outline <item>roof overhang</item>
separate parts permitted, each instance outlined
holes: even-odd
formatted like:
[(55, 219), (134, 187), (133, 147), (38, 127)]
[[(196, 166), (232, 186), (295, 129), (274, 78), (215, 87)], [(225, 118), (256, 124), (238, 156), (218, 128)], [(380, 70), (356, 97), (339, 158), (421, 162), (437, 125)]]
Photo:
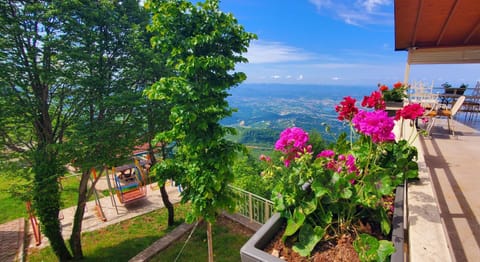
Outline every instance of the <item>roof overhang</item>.
[(409, 56), (408, 60), (410, 64), (441, 64), (464, 63), (480, 63), (480, 0), (395, 0), (395, 51), (404, 50), (409, 51)]
[(476, 63), (480, 63), (480, 46), (476, 47), (462, 47), (454, 48), (450, 47), (432, 48), (425, 48), (417, 49), (415, 48), (409, 49), (408, 58), (408, 64), (455, 64)]

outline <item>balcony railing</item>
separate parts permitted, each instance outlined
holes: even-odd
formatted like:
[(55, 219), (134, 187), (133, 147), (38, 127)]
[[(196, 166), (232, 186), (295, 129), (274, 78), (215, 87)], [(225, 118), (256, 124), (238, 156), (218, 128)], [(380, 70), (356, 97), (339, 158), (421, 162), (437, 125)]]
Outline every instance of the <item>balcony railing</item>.
[(237, 209), (236, 212), (241, 215), (248, 218), (253, 221), (263, 224), (270, 218), (273, 212), (273, 202), (260, 196), (254, 194), (237, 187), (230, 185), (229, 186), (236, 196), (236, 205)]

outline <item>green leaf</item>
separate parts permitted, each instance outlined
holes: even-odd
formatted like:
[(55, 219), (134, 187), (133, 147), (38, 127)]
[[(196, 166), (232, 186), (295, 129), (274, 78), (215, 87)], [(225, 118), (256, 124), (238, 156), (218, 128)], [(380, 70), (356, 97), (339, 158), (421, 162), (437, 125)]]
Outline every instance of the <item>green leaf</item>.
[(305, 257), (309, 256), (311, 252), (315, 247), (318, 242), (322, 239), (325, 233), (324, 229), (318, 226), (317, 225), (314, 229), (310, 224), (306, 224), (301, 227), (299, 234), (299, 241), (293, 245), (293, 250), (298, 253), (302, 256)]
[(329, 190), (328, 188), (324, 187), (322, 183), (320, 181), (316, 180), (315, 179), (311, 185), (311, 188), (314, 193), (316, 198), (320, 199), (326, 194), (328, 194)]
[(298, 209), (300, 208), (296, 208), (293, 213), (293, 216), (288, 219), (287, 222), (287, 226), (284, 233), (283, 238), (282, 236), (283, 242), (289, 236), (295, 234), (298, 230), (304, 223), (306, 216)]
[(314, 198), (309, 201), (301, 202), (300, 207), (301, 205), (302, 212), (307, 216), (312, 213), (317, 209), (317, 203), (316, 198)]
[(378, 210), (380, 217), (380, 223), (382, 231), (383, 234), (388, 235), (391, 229), (391, 225), (386, 212), (384, 208), (379, 208)]
[(381, 179), (377, 184), (377, 189), (381, 195), (386, 195), (390, 194), (393, 190), (392, 185), (392, 181), (390, 177), (389, 176), (385, 176), (381, 178)]
[(350, 188), (346, 187), (347, 188), (343, 188), (340, 193), (340, 196), (345, 199), (349, 199), (351, 198), (353, 194)]
[(380, 240), (379, 242), (379, 246), (377, 252), (378, 257), (377, 260), (379, 262), (387, 261), (387, 258), (393, 254), (396, 250), (392, 242), (390, 241), (384, 240)]
[(329, 211), (326, 212), (320, 216), (319, 217), (319, 218), (325, 226), (326, 225), (331, 224), (333, 219), (333, 212), (329, 210)]
[(370, 235), (366, 234), (359, 234), (353, 244), (353, 245), (356, 252), (358, 253), (360, 261), (364, 262), (369, 261), (375, 261), (379, 258), (378, 257), (377, 251), (380, 245), (378, 239)]

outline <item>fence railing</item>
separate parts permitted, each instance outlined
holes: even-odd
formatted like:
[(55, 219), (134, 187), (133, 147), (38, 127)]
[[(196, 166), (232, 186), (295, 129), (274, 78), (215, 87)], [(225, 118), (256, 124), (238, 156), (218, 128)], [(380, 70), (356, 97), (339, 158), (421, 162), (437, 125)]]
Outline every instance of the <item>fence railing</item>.
[(237, 213), (246, 217), (253, 221), (263, 224), (270, 218), (273, 212), (273, 202), (269, 200), (237, 187), (230, 185), (229, 186), (236, 196), (236, 211)]

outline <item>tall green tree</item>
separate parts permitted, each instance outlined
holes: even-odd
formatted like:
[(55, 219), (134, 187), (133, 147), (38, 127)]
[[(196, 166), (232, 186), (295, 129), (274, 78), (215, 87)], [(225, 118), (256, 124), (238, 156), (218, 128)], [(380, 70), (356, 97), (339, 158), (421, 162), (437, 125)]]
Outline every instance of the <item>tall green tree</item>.
[(31, 167), (34, 174), (33, 197), (34, 205), (44, 233), (49, 239), (53, 250), (61, 261), (71, 258), (60, 231), (60, 224), (58, 217), (60, 206), (60, 193), (57, 179), (64, 174), (62, 156), (62, 143), (65, 131), (75, 116), (76, 104), (70, 95), (75, 92), (76, 87), (63, 81), (62, 60), (62, 53), (65, 47), (63, 24), (54, 1), (13, 1), (1, 0), (0, 5), (0, 33), (2, 37), (0, 41), (0, 84), (1, 94), (0, 103), (2, 114), (0, 133), (3, 147), (1, 152), (7, 153), (10, 160), (24, 159)]
[(58, 216), (60, 205), (60, 194), (57, 179), (65, 173), (63, 165), (72, 160), (81, 167), (82, 173), (79, 191), (79, 199), (70, 242), (75, 258), (83, 257), (81, 246), (81, 223), (86, 199), (91, 192), (86, 191), (91, 168), (122, 163), (122, 157), (130, 153), (136, 143), (133, 139), (142, 133), (135, 121), (142, 89), (138, 83), (134, 71), (136, 62), (131, 54), (137, 50), (134, 44), (135, 32), (145, 27), (149, 17), (135, 0), (117, 1), (13, 1), (0, 0), (0, 7), (0, 56), (1, 60), (0, 67), (0, 141), (2, 157), (10, 163), (18, 162), (31, 169), (34, 174), (33, 201), (45, 235), (49, 238), (53, 249), (61, 262), (72, 258), (62, 238)]
[[(165, 187), (166, 180), (172, 178), (172, 173), (158, 170), (157, 163), (166, 159), (169, 151), (168, 146), (170, 141), (167, 137), (157, 136), (157, 133), (161, 133), (172, 128), (169, 120), (171, 105), (165, 101), (152, 100), (142, 96), (140, 99), (140, 104), (139, 108), (141, 118), (139, 120), (142, 124), (143, 133), (139, 136), (140, 142), (148, 144), (148, 153), (150, 161), (150, 174), (158, 183), (162, 201), (168, 212), (168, 226), (174, 226), (174, 207), (170, 200)], [(137, 31), (134, 44), (135, 50), (132, 55), (135, 62), (135, 67), (129, 69), (135, 76), (138, 85), (144, 87), (149, 87), (161, 78), (172, 74), (165, 64), (166, 60), (165, 53), (159, 48), (152, 48), (150, 41), (152, 34), (146, 31), (146, 25), (142, 25)], [(161, 159), (156, 159), (158, 155)]]
[[(227, 186), (233, 179), (231, 167), (237, 151), (241, 146), (223, 138), (235, 130), (219, 125), (220, 120), (231, 115), (233, 111), (226, 100), (230, 88), (237, 85), (246, 79), (246, 74), (235, 71), (235, 64), (248, 61), (242, 55), (255, 35), (246, 32), (233, 16), (220, 11), (218, 0), (208, 0), (196, 5), (184, 0), (152, 0), (146, 2), (146, 7), (150, 9), (153, 15), (150, 28), (156, 35), (151, 39), (155, 47), (160, 47), (168, 53), (167, 65), (176, 73), (172, 76), (164, 77), (146, 92), (151, 98), (165, 100), (173, 105), (170, 117), (172, 128), (169, 134), (180, 142), (177, 154), (182, 160), (183, 177), (181, 181), (183, 187), (182, 200), (191, 202), (192, 210), (188, 217), (189, 222), (201, 218), (205, 219), (210, 227), (220, 209), (231, 209), (233, 203), (231, 194)], [(213, 261), (213, 254), (211, 230), (207, 230), (210, 261)]]
[(138, 51), (135, 46), (138, 30), (143, 30), (148, 20), (148, 16), (136, 0), (114, 1), (67, 1), (62, 3), (70, 44), (69, 55), (71, 59), (68, 64), (70, 79), (82, 87), (84, 91), (77, 97), (84, 103), (76, 122), (70, 129), (68, 142), (70, 158), (75, 160), (75, 165), (81, 169), (81, 178), (79, 188), (79, 194), (70, 242), (74, 258), (79, 259), (83, 257), (81, 238), (82, 222), (87, 199), (93, 193), (95, 180), (92, 187), (88, 188), (92, 168), (103, 170), (104, 166), (117, 166), (131, 160), (132, 151), (139, 142), (138, 138), (143, 133), (138, 109), (142, 95), (142, 87), (137, 80), (135, 55)]

